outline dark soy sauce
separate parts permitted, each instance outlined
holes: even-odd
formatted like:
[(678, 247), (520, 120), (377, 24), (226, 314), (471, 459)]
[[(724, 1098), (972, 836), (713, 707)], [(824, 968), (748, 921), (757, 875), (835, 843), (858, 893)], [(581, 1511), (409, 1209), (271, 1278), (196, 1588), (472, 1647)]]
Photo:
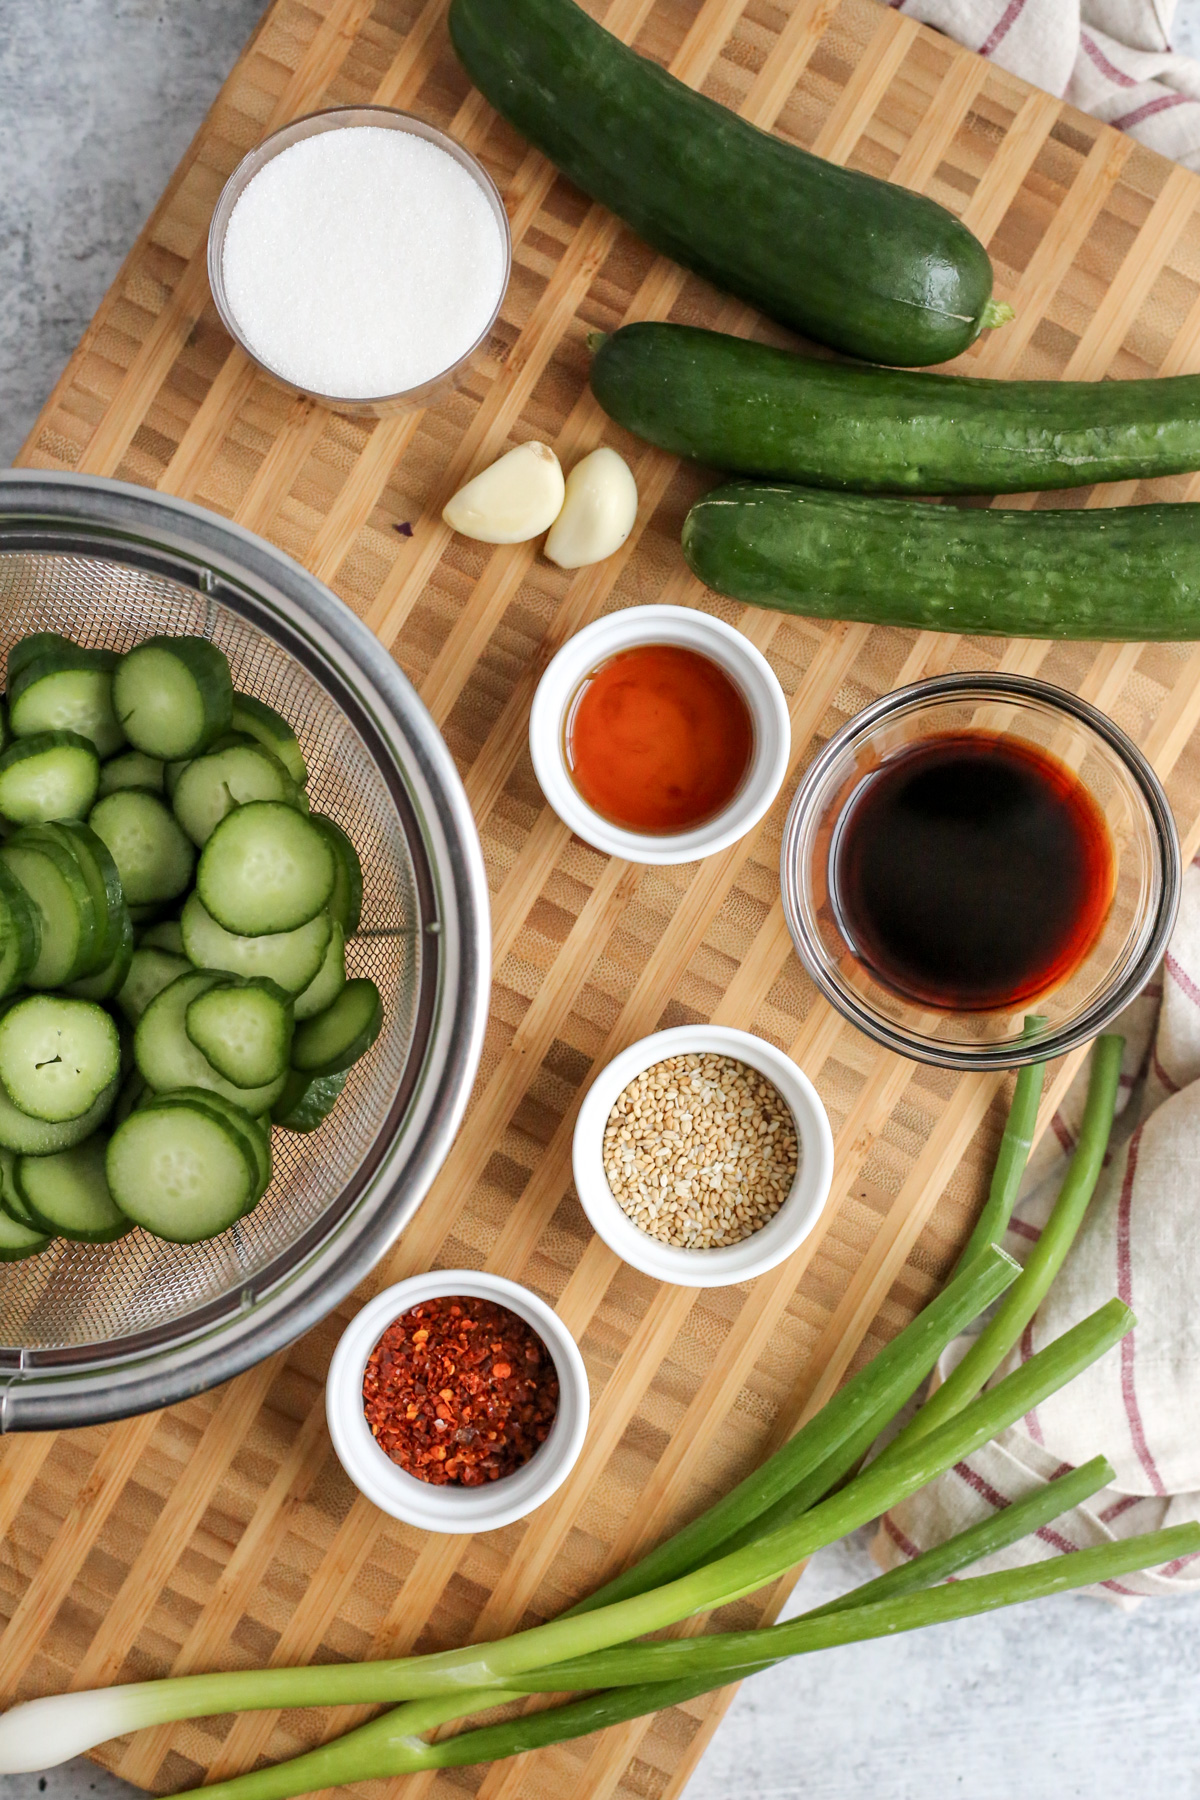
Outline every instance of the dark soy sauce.
[(836, 828), (830, 856), (831, 891), (842, 929), (858, 957), (884, 986), (925, 1007), (962, 1012), (1017, 1008), (1060, 985), (1086, 957), (1101, 931), (1114, 890), (1114, 852), (1103, 814), (1079, 779), (1057, 759), (1024, 742), (981, 731), (952, 734), (914, 744), (890, 757), (858, 786)]

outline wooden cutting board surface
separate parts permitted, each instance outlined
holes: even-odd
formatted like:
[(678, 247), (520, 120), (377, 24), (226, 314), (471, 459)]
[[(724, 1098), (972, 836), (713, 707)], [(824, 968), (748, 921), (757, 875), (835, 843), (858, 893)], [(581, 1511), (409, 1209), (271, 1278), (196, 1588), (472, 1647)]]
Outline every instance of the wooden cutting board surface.
[[(719, 603), (689, 578), (678, 553), (679, 523), (707, 477), (623, 436), (589, 399), (585, 332), (664, 315), (782, 339), (752, 315), (656, 257), (553, 173), (470, 89), (449, 50), (443, 0), (275, 0), (53, 393), (20, 458), (22, 466), (108, 474), (192, 499), (268, 536), (320, 576), (390, 645), (447, 736), (476, 812), (492, 888), (496, 974), (487, 1044), (470, 1116), (421, 1213), (363, 1292), (428, 1266), (487, 1265), (548, 1295), (581, 1342), (590, 1369), (594, 1416), (573, 1478), (532, 1520), (475, 1540), (424, 1536), (396, 1525), (356, 1495), (332, 1456), (322, 1416), (322, 1375), (355, 1298), (284, 1356), (171, 1411), (110, 1427), (7, 1440), (0, 1452), (0, 1665), (4, 1698), (190, 1669), (374, 1656), (493, 1635), (555, 1611), (712, 1498), (782, 1438), (935, 1291), (976, 1206), (999, 1124), (1000, 1084), (903, 1063), (841, 1023), (802, 975), (783, 924), (776, 873), (780, 828), (797, 773), (850, 714), (900, 682), (955, 667), (1034, 672), (1088, 696), (1133, 735), (1164, 775), (1190, 855), (1200, 815), (1200, 649), (970, 640), (789, 619)], [(827, 156), (925, 191), (958, 212), (987, 244), (1017, 321), (977, 345), (961, 366), (996, 376), (1123, 377), (1200, 368), (1200, 180), (870, 0), (592, 0), (610, 29), (749, 118)], [(319, 106), (373, 101), (410, 109), (446, 128), (480, 154), (503, 190), (516, 242), (513, 282), (486, 358), (461, 392), (436, 408), (376, 422), (345, 418), (288, 395), (250, 366), (221, 330), (205, 282), (205, 228), (225, 176), (266, 131)], [(706, 1019), (748, 1028), (787, 1048), (817, 1083), (832, 1116), (839, 1151), (834, 1192), (821, 1227), (788, 1264), (749, 1286), (701, 1292), (656, 1287), (591, 1238), (569, 1180), (571, 1125), (592, 1071), (652, 1028)], [(766, 823), (730, 851), (695, 866), (654, 871), (608, 861), (571, 837), (542, 803), (526, 753), (526, 716), (539, 671), (568, 634), (604, 610), (661, 599), (711, 609), (736, 622), (772, 660), (792, 704), (795, 766)], [(643, 500), (637, 528), (621, 555), (570, 577), (522, 546), (491, 550), (448, 535), (439, 508), (466, 475), (529, 436), (552, 441), (566, 463), (603, 439), (631, 458)], [(475, 1791), (487, 1800), (621, 1800), (678, 1793), (723, 1710), (717, 1697), (517, 1762), (376, 1787), (393, 1800)], [(202, 1720), (105, 1747), (101, 1760), (144, 1787), (166, 1790), (284, 1756), (345, 1725), (345, 1713)], [(1078, 506), (1151, 497), (1132, 485), (1070, 496)], [(730, 1610), (743, 1623), (770, 1615), (782, 1591)], [(1198, 482), (1155, 483), (1158, 497), (1198, 497)], [(1071, 1070), (1051, 1082), (1048, 1118)]]

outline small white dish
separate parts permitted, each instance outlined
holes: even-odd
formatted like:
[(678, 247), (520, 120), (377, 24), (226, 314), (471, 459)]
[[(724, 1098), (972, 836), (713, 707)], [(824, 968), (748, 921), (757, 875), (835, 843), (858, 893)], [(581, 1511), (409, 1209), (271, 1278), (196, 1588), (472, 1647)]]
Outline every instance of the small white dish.
[[(787, 773), (791, 742), (790, 717), (785, 694), (768, 662), (743, 634), (721, 620), (687, 606), (655, 605), (625, 609), (596, 620), (573, 636), (553, 658), (541, 678), (531, 709), (529, 740), (535, 774), (549, 804), (563, 822), (594, 848), (635, 863), (661, 865), (691, 862), (727, 849), (761, 820), (777, 796)], [(751, 765), (734, 799), (710, 820), (686, 832), (661, 835), (639, 833), (611, 823), (587, 804), (572, 780), (567, 762), (564, 727), (571, 701), (584, 680), (615, 653), (648, 644), (680, 645), (706, 656), (719, 665), (734, 682), (750, 709), (755, 734)]]
[[(595, 1079), (580, 1109), (573, 1139), (573, 1175), (579, 1198), (595, 1231), (626, 1263), (663, 1282), (690, 1287), (712, 1287), (736, 1284), (761, 1275), (786, 1259), (813, 1230), (828, 1198), (833, 1178), (834, 1152), (831, 1129), (823, 1103), (809, 1079), (786, 1054), (759, 1037), (730, 1027), (700, 1026), (669, 1029), (644, 1038), (614, 1058)], [(625, 1087), (642, 1072), (665, 1058), (685, 1054), (723, 1054), (752, 1067), (772, 1082), (792, 1113), (799, 1145), (798, 1168), (790, 1192), (772, 1220), (736, 1245), (700, 1250), (671, 1247), (643, 1231), (625, 1213), (612, 1194), (603, 1166), (603, 1135), (612, 1108)]]
[[(578, 1458), (586, 1433), (590, 1407), (586, 1369), (575, 1341), (554, 1312), (530, 1290), (505, 1278), (473, 1270), (440, 1270), (405, 1280), (386, 1289), (363, 1307), (343, 1333), (331, 1362), (326, 1385), (327, 1420), (335, 1452), (354, 1485), (382, 1511), (411, 1525), (442, 1534), (471, 1534), (508, 1525), (530, 1513), (557, 1491)], [(420, 1481), (396, 1465), (377, 1444), (365, 1419), (362, 1392), (367, 1360), (390, 1323), (424, 1300), (461, 1295), (490, 1300), (522, 1318), (542, 1339), (554, 1362), (559, 1384), (558, 1411), (546, 1440), (520, 1470), (480, 1487), (439, 1486)]]

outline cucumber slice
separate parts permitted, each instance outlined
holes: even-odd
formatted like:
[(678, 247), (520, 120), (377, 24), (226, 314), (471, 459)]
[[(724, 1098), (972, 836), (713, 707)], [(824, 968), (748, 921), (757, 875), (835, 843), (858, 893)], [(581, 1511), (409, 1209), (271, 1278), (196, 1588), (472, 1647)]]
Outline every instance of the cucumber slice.
[(254, 801), (277, 801), (290, 805), (297, 789), (281, 763), (259, 744), (239, 744), (211, 751), (187, 764), (175, 786), (172, 802), (176, 818), (196, 846), (203, 847), (217, 825), (238, 806)]
[(165, 761), (194, 756), (205, 749), (218, 734), (230, 728), (232, 713), (232, 683), (225, 655), (207, 639), (193, 636), (149, 638), (121, 658), (112, 682), (115, 711), (132, 746)]
[(78, 1145), (46, 1156), (25, 1155), (16, 1160), (15, 1181), (35, 1224), (72, 1242), (109, 1242), (126, 1234), (132, 1223), (115, 1204), (106, 1178), (106, 1154), (109, 1140), (105, 1134), (96, 1134)]
[(192, 965), (186, 957), (163, 949), (143, 945), (133, 952), (127, 976), (117, 995), (117, 1004), (132, 1024), (136, 1025), (153, 999), (182, 974), (192, 972)]
[(232, 728), (260, 742), (280, 761), (294, 782), (303, 787), (307, 784), (308, 772), (303, 754), (293, 729), (284, 717), (268, 705), (251, 695), (235, 692), (233, 697)]
[(23, 986), (36, 963), (40, 948), (40, 931), (39, 916), (30, 898), (7, 864), (0, 860), (0, 998)]
[(217, 1235), (237, 1221), (254, 1203), (258, 1177), (257, 1163), (244, 1139), (214, 1111), (177, 1096), (169, 1102), (133, 1111), (114, 1131), (107, 1151), (107, 1177), (114, 1200), (130, 1219), (161, 1238), (191, 1244)]
[(59, 1123), (52, 1123), (36, 1120), (15, 1107), (0, 1086), (0, 1144), (22, 1155), (41, 1156), (53, 1154), (82, 1142), (93, 1134), (106, 1118), (117, 1096), (119, 1084), (115, 1079), (102, 1093), (88, 1112), (76, 1119)]
[(66, 655), (78, 649), (73, 639), (53, 631), (45, 631), (30, 634), (16, 641), (6, 653), (6, 687), (11, 691), (23, 669), (30, 663), (49, 652), (56, 651)]
[(8, 690), (9, 719), (13, 735), (18, 738), (58, 730), (69, 731), (90, 741), (101, 758), (112, 756), (126, 740), (112, 708), (112, 677), (118, 658), (107, 650), (91, 650), (73, 645), (68, 649), (49, 649), (21, 665)]
[(83, 817), (95, 799), (99, 778), (99, 763), (94, 747), (82, 737), (68, 731), (50, 731), (15, 740), (0, 756), (0, 813), (17, 824)]
[(257, 1172), (253, 1204), (263, 1197), (271, 1180), (272, 1168), (269, 1127), (263, 1127), (243, 1109), (210, 1090), (188, 1089), (161, 1096), (151, 1096), (146, 1103), (148, 1108), (163, 1108), (179, 1100), (185, 1100), (221, 1120), (240, 1137), (254, 1161)]
[(246, 1090), (269, 1083), (287, 1072), (294, 1025), (292, 1000), (274, 984), (231, 978), (218, 983), (192, 1000), (185, 1013), (185, 1028), (189, 1038), (220, 1076)]
[(25, 977), (26, 985), (36, 988), (58, 987), (81, 977), (91, 965), (95, 935), (95, 914), (91, 895), (77, 862), (56, 841), (40, 836), (36, 830), (26, 828), (0, 848), (0, 861), (25, 891), (36, 919), (38, 955)]
[(92, 974), (108, 968), (121, 945), (131, 938), (131, 924), (117, 866), (106, 844), (90, 827), (79, 821), (61, 821), (39, 828), (53, 841), (58, 842), (75, 861), (89, 890), (97, 928), (92, 955)]
[(368, 1050), (378, 1036), (383, 1020), (382, 1002), (378, 990), (370, 980), (359, 978), (348, 982), (331, 1006), (299, 1026), (293, 1039), (292, 1066), (299, 1072), (314, 1075), (332, 1075), (346, 1070)]
[(204, 970), (192, 970), (178, 978), (154, 998), (137, 1024), (134, 1045), (137, 1067), (149, 1085), (161, 1094), (184, 1088), (209, 1088), (254, 1115), (270, 1109), (282, 1090), (287, 1075), (282, 1074), (267, 1083), (244, 1087), (223, 1077), (186, 1035), (186, 1013), (193, 1000), (223, 980), (222, 974)]
[(169, 951), (178, 956), (185, 957), (181, 922), (178, 918), (161, 920), (146, 927), (140, 934), (139, 948), (156, 948)]
[(98, 792), (99, 797), (128, 788), (139, 788), (154, 792), (163, 793), (165, 786), (165, 765), (161, 760), (136, 750), (112, 757), (101, 765)]
[(309, 986), (320, 969), (331, 937), (332, 925), (327, 911), (294, 931), (256, 936), (240, 936), (226, 931), (211, 917), (197, 893), (190, 894), (180, 920), (186, 954), (197, 967), (271, 979), (287, 993), (299, 994)]
[(333, 1109), (344, 1088), (347, 1077), (346, 1072), (322, 1076), (308, 1076), (292, 1070), (282, 1095), (272, 1110), (272, 1120), (282, 1128), (296, 1133), (308, 1133), (317, 1129)]
[(155, 794), (131, 789), (110, 794), (93, 806), (88, 823), (109, 849), (116, 864), (125, 897), (130, 906), (162, 903), (180, 895), (190, 883), (195, 850), (164, 802)]
[(330, 1006), (345, 986), (346, 978), (344, 951), (344, 937), (341, 925), (335, 922), (332, 928), (329, 944), (321, 967), (311, 983), (296, 998), (294, 1005), (295, 1020), (301, 1021), (314, 1016)]
[(28, 1226), (33, 1226), (33, 1218), (16, 1185), (15, 1176), (16, 1154), (6, 1147), (0, 1146), (0, 1211), (16, 1222)]
[(11, 1101), (30, 1117), (53, 1124), (75, 1119), (90, 1109), (99, 1095), (120, 1073), (120, 1047), (115, 1023), (103, 1008), (89, 1001), (38, 993), (15, 1002), (0, 1019), (0, 1083)]
[(326, 815), (313, 813), (309, 820), (326, 838), (334, 852), (337, 865), (334, 888), (329, 904), (330, 915), (341, 923), (347, 938), (356, 934), (360, 923), (363, 894), (363, 881), (360, 861), (352, 841), (337, 823)]
[(40, 1230), (35, 1226), (25, 1224), (13, 1219), (5, 1210), (0, 1210), (0, 1262), (15, 1262), (38, 1254), (49, 1246), (53, 1240), (52, 1235)]
[(94, 973), (67, 984), (64, 991), (71, 996), (90, 1001), (103, 1001), (116, 998), (128, 978), (134, 948), (132, 924), (126, 908), (124, 916), (124, 930), (108, 963)]
[(247, 936), (290, 932), (317, 916), (325, 908), (335, 884), (335, 859), (327, 838), (291, 806), (262, 800), (239, 807), (220, 822), (205, 845), (197, 870), (197, 891), (211, 916), (228, 931)]

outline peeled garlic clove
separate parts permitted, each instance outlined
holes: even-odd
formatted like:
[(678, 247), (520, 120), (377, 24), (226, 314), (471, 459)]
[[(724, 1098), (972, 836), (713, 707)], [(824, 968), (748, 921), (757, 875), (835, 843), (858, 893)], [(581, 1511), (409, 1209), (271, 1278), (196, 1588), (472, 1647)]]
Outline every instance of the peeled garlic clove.
[(566, 482), (565, 499), (545, 545), (546, 558), (567, 570), (599, 562), (619, 549), (631, 532), (637, 515), (638, 495), (634, 477), (622, 457), (611, 448), (599, 447), (574, 467)]
[(514, 448), (460, 489), (443, 509), (443, 521), (458, 533), (479, 541), (495, 544), (519, 543), (538, 536), (553, 524), (563, 506), (565, 487), (561, 466), (551, 446), (533, 440)]

